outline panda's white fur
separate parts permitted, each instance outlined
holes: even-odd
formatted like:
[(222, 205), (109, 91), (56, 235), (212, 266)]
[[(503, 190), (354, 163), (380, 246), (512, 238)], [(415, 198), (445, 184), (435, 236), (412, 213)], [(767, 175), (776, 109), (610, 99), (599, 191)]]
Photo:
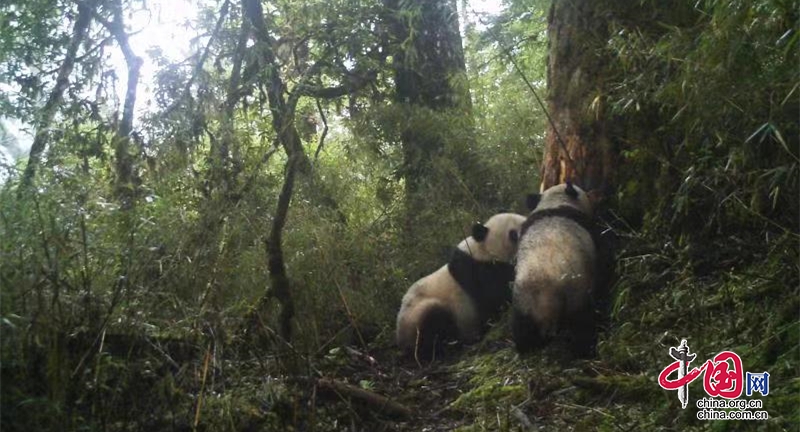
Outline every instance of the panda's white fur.
[(593, 208), (593, 203), (588, 194), (578, 187), (568, 183), (554, 186), (544, 191), (536, 204), (532, 212), (523, 226), (517, 258), (516, 273), (513, 289), (512, 333), (518, 351), (525, 352), (543, 345), (562, 328), (571, 330), (573, 338), (572, 344), (573, 352), (579, 355), (585, 355), (593, 349), (595, 335), (592, 302), (592, 293), (598, 255), (595, 233), (591, 220)]
[(526, 217), (511, 213), (502, 213), (492, 216), (484, 225), (478, 224), (473, 228), (473, 235), (459, 243), (451, 262), (413, 284), (403, 298), (397, 321), (396, 341), (400, 348), (421, 357), (429, 358), (435, 354), (436, 346), (444, 340), (454, 339), (464, 342), (470, 342), (478, 339), (488, 318), (510, 300), (510, 284), (513, 280), (513, 260), (516, 252), (520, 228)]

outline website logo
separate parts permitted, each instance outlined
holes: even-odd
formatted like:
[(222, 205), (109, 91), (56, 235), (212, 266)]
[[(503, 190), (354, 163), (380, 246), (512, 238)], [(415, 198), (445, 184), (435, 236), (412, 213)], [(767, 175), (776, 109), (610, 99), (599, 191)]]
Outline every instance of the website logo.
[[(743, 392), (749, 397), (757, 393), (767, 397), (769, 393), (769, 374), (765, 372), (757, 373), (743, 372), (742, 361), (739, 355), (731, 351), (724, 351), (707, 360), (701, 365), (690, 370), (691, 363), (697, 358), (696, 354), (690, 352), (687, 342), (684, 338), (678, 347), (670, 347), (669, 356), (675, 360), (662, 370), (658, 377), (659, 384), (664, 390), (676, 391), (683, 410), (687, 407), (689, 400), (689, 385), (702, 375), (704, 392), (711, 398), (702, 398), (695, 403), (700, 410), (697, 415), (698, 419), (750, 419), (759, 420), (768, 418), (767, 411), (746, 411), (750, 409), (761, 409), (763, 402), (759, 399), (745, 400), (740, 398)], [(717, 409), (722, 409), (734, 411), (717, 411)], [(674, 379), (669, 378), (674, 374)]]

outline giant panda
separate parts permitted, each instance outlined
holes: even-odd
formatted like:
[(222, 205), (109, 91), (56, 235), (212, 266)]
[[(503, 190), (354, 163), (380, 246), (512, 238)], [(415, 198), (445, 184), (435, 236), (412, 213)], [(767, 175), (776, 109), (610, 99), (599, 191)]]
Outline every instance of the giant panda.
[(518, 352), (523, 353), (542, 346), (561, 330), (568, 330), (572, 337), (571, 344), (572, 353), (581, 358), (593, 353), (596, 337), (592, 296), (598, 272), (598, 233), (592, 220), (593, 208), (598, 196), (595, 192), (588, 194), (580, 188), (568, 182), (548, 188), (541, 195), (535, 194), (528, 197), (528, 206), (532, 211), (522, 226), (516, 265), (516, 276), (513, 284), (511, 325), (513, 338)]
[(441, 349), (444, 342), (451, 340), (470, 342), (478, 339), (489, 319), (496, 315), (511, 298), (510, 285), (514, 277), (513, 261), (517, 248), (521, 226), (525, 220), (524, 216), (511, 213), (501, 213), (493, 216), (484, 224), (475, 224), (472, 229), (472, 235), (459, 243), (449, 263), (413, 284), (404, 296), (397, 318), (396, 340), (399, 347), (417, 359), (432, 360)]

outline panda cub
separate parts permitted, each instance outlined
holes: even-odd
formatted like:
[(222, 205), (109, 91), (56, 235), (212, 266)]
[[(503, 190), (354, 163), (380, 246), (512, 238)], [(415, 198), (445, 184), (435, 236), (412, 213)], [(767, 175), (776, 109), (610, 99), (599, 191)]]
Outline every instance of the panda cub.
[(397, 319), (396, 341), (402, 350), (413, 353), (416, 359), (431, 360), (441, 348), (444, 341), (451, 340), (470, 342), (478, 339), (489, 319), (498, 314), (504, 304), (510, 301), (511, 294), (509, 285), (514, 279), (513, 261), (517, 248), (521, 226), (525, 220), (525, 216), (509, 213), (501, 213), (493, 216), (484, 224), (475, 224), (471, 236), (459, 243), (449, 263), (413, 284), (404, 296)]
[(572, 335), (571, 350), (577, 356), (587, 356), (593, 352), (596, 339), (592, 298), (597, 269), (598, 256), (598, 237), (592, 218), (596, 193), (589, 194), (568, 182), (548, 188), (541, 195), (535, 194), (528, 197), (528, 207), (533, 211), (522, 226), (513, 291), (512, 334), (518, 352), (527, 352), (543, 345), (561, 329), (568, 329)]

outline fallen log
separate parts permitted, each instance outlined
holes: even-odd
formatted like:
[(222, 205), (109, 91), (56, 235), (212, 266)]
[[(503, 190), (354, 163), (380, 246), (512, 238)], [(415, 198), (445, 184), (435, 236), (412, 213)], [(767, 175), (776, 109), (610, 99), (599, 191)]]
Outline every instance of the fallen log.
[(317, 385), (320, 390), (334, 393), (343, 398), (359, 401), (373, 411), (395, 417), (399, 417), (406, 418), (411, 416), (412, 412), (409, 408), (382, 395), (348, 384), (330, 379), (322, 378), (317, 380)]

